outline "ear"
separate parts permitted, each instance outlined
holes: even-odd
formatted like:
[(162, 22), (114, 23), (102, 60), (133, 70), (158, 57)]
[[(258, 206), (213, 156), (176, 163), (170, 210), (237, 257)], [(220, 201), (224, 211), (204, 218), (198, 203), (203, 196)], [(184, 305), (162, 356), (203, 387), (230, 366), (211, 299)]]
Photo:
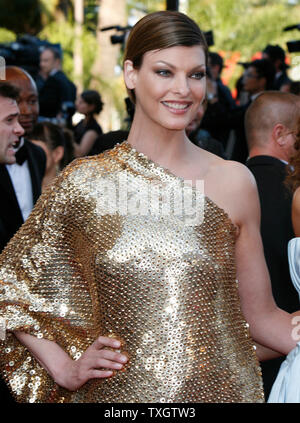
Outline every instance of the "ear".
[(124, 75), (124, 80), (127, 88), (131, 90), (135, 88), (136, 84), (137, 77), (137, 73), (138, 71), (134, 68), (133, 63), (131, 60), (126, 60), (124, 63), (124, 67), (123, 71)]
[(55, 163), (59, 163), (62, 158), (63, 158), (64, 152), (64, 147), (62, 146), (57, 146), (52, 152), (52, 156)]
[(283, 146), (285, 143), (285, 136), (286, 130), (285, 126), (279, 123), (273, 127), (272, 134), (272, 136), (275, 141), (279, 146)]

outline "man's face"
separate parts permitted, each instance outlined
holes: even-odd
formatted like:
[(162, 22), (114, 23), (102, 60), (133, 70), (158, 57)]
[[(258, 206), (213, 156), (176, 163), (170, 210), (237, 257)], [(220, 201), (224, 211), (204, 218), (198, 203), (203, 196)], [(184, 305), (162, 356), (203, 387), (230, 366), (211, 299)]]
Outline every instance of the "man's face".
[(12, 164), (16, 162), (14, 147), (14, 144), (19, 141), (19, 137), (24, 134), (24, 130), (21, 126), (18, 120), (19, 114), (19, 109), (17, 105), (16, 101), (9, 98), (1, 97), (0, 95), (0, 164)]
[(19, 121), (21, 125), (25, 131), (25, 135), (29, 136), (33, 128), (37, 121), (39, 113), (39, 106), (37, 89), (30, 79), (23, 78), (21, 79), (16, 79), (11, 81), (12, 84), (20, 89), (20, 94), (17, 102), (20, 110)]
[(53, 52), (50, 50), (45, 50), (41, 53), (40, 58), (40, 68), (43, 74), (47, 76), (49, 75), (51, 71), (57, 67), (57, 59), (55, 59)]
[(258, 93), (264, 90), (265, 89), (266, 79), (263, 77), (259, 76), (259, 75), (255, 67), (250, 66), (245, 72), (243, 76), (243, 89), (251, 95)]

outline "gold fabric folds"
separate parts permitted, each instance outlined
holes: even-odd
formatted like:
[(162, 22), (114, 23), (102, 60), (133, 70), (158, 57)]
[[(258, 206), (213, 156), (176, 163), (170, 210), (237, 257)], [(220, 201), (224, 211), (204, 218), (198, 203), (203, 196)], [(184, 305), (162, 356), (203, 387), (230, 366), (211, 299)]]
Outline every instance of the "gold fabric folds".
[[(18, 402), (28, 402), (264, 402), (260, 370), (248, 328), (240, 309), (234, 261), (235, 228), (226, 213), (205, 196), (203, 223), (187, 224), (181, 216), (159, 214), (153, 199), (151, 213), (132, 212), (149, 203), (146, 188), (156, 186), (160, 189), (159, 203), (164, 201), (163, 193), (181, 180), (151, 161), (124, 142), (113, 149), (98, 156), (77, 159), (60, 174), (53, 185), (40, 198), (32, 214), (5, 249), (0, 259), (0, 317), (7, 322), (6, 341), (1, 341), (0, 360), (2, 373)], [(54, 340), (76, 361), (98, 335), (114, 336), (121, 340), (130, 360), (123, 371), (117, 372), (111, 379), (91, 380), (76, 392), (70, 392), (58, 387), (30, 354), (12, 334), (12, 330), (21, 330), (39, 337)], [(131, 200), (131, 212), (113, 208), (119, 198)]]

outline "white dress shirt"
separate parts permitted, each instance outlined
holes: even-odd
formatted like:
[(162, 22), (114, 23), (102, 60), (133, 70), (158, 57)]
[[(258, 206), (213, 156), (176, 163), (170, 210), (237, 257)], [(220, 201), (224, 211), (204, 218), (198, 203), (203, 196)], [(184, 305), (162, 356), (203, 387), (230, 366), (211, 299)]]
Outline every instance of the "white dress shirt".
[[(31, 177), (27, 159), (25, 162), (21, 165), (16, 163), (14, 164), (6, 165), (9, 174), (14, 188), (17, 199), (24, 221), (27, 219), (33, 207), (33, 197)], [(21, 148), (24, 143), (24, 139), (22, 138), (18, 149)]]

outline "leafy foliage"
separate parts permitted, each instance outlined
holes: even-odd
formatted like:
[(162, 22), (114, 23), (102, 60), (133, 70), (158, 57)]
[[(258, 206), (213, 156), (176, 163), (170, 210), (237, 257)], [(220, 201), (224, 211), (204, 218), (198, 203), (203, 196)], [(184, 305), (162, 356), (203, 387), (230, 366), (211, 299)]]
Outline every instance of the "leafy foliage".
[(254, 53), (261, 50), (268, 44), (279, 44), (286, 50), (285, 42), (294, 37), (297, 37), (297, 33), (283, 32), (283, 27), (300, 22), (300, 5), (292, 7), (288, 5), (286, 0), (271, 0), (266, 1), (260, 0), (204, 0), (200, 2), (197, 0), (189, 0), (189, 15), (196, 20), (200, 26), (205, 31), (212, 29), (214, 32), (215, 45), (214, 50), (236, 51), (240, 51), (242, 60), (249, 60)]

